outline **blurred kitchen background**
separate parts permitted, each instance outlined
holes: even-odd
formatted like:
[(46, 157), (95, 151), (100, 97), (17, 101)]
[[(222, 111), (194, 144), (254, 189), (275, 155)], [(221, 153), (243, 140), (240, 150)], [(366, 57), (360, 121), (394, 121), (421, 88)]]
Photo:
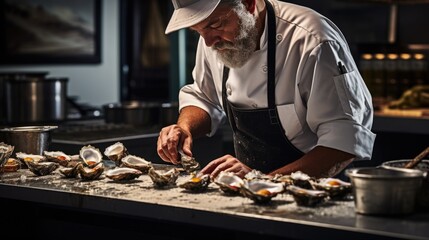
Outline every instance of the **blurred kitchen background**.
[[(192, 81), (191, 74), (194, 62), (194, 53), (198, 36), (186, 29), (166, 36), (164, 31), (173, 7), (170, 0), (67, 0), (63, 1), (45, 0), (0, 0), (0, 27), (1, 31), (0, 50), (0, 125), (5, 127), (27, 125), (52, 124), (60, 126), (53, 136), (53, 147), (75, 152), (84, 144), (96, 144), (102, 148), (116, 141), (124, 142), (137, 153), (152, 159), (158, 158), (155, 151), (157, 133), (162, 126), (173, 122), (177, 112), (177, 95), (180, 87)], [(429, 20), (429, 1), (405, 0), (355, 0), (293, 0), (288, 1), (313, 8), (334, 21), (344, 33), (361, 72), (373, 96), (376, 113), (373, 130), (378, 134), (372, 160), (360, 164), (375, 165), (388, 160), (414, 157), (429, 144), (429, 32), (426, 27)], [(204, 139), (195, 146), (196, 155), (207, 161), (222, 154), (232, 152), (230, 130), (226, 127), (211, 139)]]

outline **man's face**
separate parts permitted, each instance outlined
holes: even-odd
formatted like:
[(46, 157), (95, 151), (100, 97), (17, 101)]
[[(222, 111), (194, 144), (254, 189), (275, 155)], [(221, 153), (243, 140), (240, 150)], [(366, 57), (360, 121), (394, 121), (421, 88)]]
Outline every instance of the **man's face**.
[(227, 9), (225, 8), (216, 10), (208, 19), (190, 28), (196, 31), (205, 39), (206, 45), (216, 51), (219, 58), (225, 65), (231, 68), (238, 68), (243, 66), (248, 60), (257, 47), (258, 32), (255, 25), (256, 21), (256, 17), (246, 10), (245, 6), (243, 5), (233, 9)]

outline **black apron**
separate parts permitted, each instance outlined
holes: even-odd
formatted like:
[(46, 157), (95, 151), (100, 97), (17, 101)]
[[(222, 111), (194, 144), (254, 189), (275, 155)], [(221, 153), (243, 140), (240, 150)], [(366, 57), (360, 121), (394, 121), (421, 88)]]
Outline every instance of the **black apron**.
[(275, 103), (275, 63), (276, 41), (276, 23), (274, 10), (272, 4), (265, 0), (268, 14), (268, 52), (267, 56), (268, 68), (267, 95), (268, 101), (268, 108), (256, 109), (241, 109), (234, 106), (227, 100), (226, 89), (226, 83), (229, 73), (229, 68), (224, 67), (222, 90), (223, 105), (233, 131), (233, 136), (236, 158), (251, 168), (267, 173), (286, 165), (298, 159), (303, 156), (302, 152), (290, 143), (289, 139), (285, 135), (284, 131), (281, 125)]

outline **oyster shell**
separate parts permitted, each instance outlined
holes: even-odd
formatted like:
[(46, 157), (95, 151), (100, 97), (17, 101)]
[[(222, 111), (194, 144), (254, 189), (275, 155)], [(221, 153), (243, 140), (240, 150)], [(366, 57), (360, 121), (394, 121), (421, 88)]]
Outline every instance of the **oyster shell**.
[(121, 164), (121, 159), (129, 154), (126, 148), (123, 143), (119, 142), (117, 142), (114, 144), (109, 146), (105, 149), (104, 154), (106, 156), (111, 160), (114, 161), (117, 166), (120, 166)]
[(192, 173), (195, 172), (200, 169), (200, 165), (196, 160), (195, 158), (184, 154), (182, 150), (179, 150), (179, 154), (181, 155), (181, 161), (180, 161), (182, 165), (184, 170), (188, 173)]
[(86, 146), (82, 147), (79, 153), (79, 156), (86, 166), (91, 168), (96, 166), (97, 165), (102, 162), (102, 155), (99, 149), (89, 145)]
[(54, 162), (45, 162), (29, 161), (25, 161), (29, 170), (35, 174), (39, 176), (41, 176), (50, 174), (59, 167), (59, 164)]
[(41, 155), (33, 154), (29, 154), (21, 152), (17, 152), (19, 153), (16, 153), (16, 157), (24, 163), (28, 162), (26, 161), (41, 162), (46, 161), (46, 157)]
[(131, 180), (137, 178), (144, 173), (140, 172), (142, 171), (133, 168), (123, 167), (119, 167), (117, 168), (108, 170), (105, 174), (106, 177), (115, 181), (124, 181)]
[(0, 174), (3, 170), (3, 172), (15, 172), (19, 169), (21, 168), (20, 163), (17, 159), (11, 158), (9, 158), (3, 166), (4, 167), (0, 167)]
[(265, 174), (258, 170), (254, 169), (253, 170), (247, 173), (244, 177), (244, 179), (249, 180), (267, 180), (271, 179), (271, 176)]
[(274, 182), (282, 183), (286, 186), (291, 185), (293, 184), (293, 180), (291, 176), (292, 175), (287, 175), (277, 174), (270, 180)]
[(180, 187), (190, 191), (197, 192), (201, 192), (207, 190), (208, 186), (210, 182), (210, 176), (209, 174), (205, 174), (197, 177), (195, 174), (192, 174), (191, 177), (182, 183), (178, 185)]
[(231, 172), (227, 172), (221, 171), (223, 172), (219, 173), (217, 177), (215, 178), (214, 183), (218, 185), (223, 192), (229, 194), (238, 194), (240, 191), (240, 189), (244, 183), (243, 179), (242, 179), (235, 174)]
[(343, 181), (339, 179), (335, 178), (323, 178), (319, 179), (313, 184), (316, 189), (326, 191), (329, 195), (331, 199), (340, 199), (344, 198), (347, 194), (351, 193), (352, 188), (351, 183)]
[(94, 180), (99, 178), (104, 171), (104, 168), (102, 164), (96, 164), (95, 166), (91, 167), (84, 166), (83, 164), (78, 164), (77, 169), (78, 167), (79, 174), (82, 180)]
[(297, 204), (297, 205), (302, 206), (312, 207), (317, 205), (324, 201), (328, 196), (328, 195), (327, 191), (307, 189), (298, 186), (290, 185), (286, 187), (287, 192), (291, 194)]
[(302, 188), (309, 189), (314, 189), (312, 183), (312, 178), (308, 175), (300, 171), (296, 171), (296, 172), (291, 173), (290, 177), (291, 177), (293, 184), (294, 185)]
[(152, 167), (152, 163), (149, 161), (147, 161), (143, 158), (133, 155), (127, 155), (127, 156), (121, 159), (122, 164), (121, 165), (122, 167), (126, 167), (133, 168), (139, 170), (143, 173), (147, 173), (150, 167), (151, 168)]
[(62, 166), (67, 166), (71, 158), (70, 156), (61, 151), (44, 151), (44, 156), (45, 156), (47, 161), (56, 162), (60, 164)]
[(148, 171), (149, 176), (152, 180), (156, 188), (157, 187), (162, 187), (175, 184), (176, 181), (180, 173), (180, 172), (177, 168), (173, 168), (167, 171), (161, 170), (155, 170), (152, 166)]
[(268, 181), (262, 180), (254, 180), (250, 181), (248, 180), (244, 180), (244, 183), (240, 189), (240, 191), (242, 195), (251, 199), (256, 203), (260, 204), (264, 204), (269, 202), (272, 198), (276, 196), (280, 193), (284, 192), (284, 185), (281, 183), (276, 183)]
[(0, 168), (1, 168), (5, 165), (9, 158), (12, 154), (14, 149), (14, 146), (9, 145), (4, 143), (5, 142), (1, 142), (0, 145)]
[(83, 165), (82, 164), (81, 162), (69, 167), (64, 167), (59, 169), (59, 172), (67, 178), (76, 178), (78, 176), (79, 172), (79, 165)]

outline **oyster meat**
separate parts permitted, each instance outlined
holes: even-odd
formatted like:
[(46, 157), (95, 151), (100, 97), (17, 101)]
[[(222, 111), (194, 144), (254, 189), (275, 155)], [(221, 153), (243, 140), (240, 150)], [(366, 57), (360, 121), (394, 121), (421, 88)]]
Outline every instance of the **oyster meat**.
[(146, 161), (146, 160), (140, 157), (133, 155), (127, 155), (127, 156), (121, 159), (122, 165), (121, 163), (121, 167), (126, 167), (133, 168), (139, 170), (143, 173), (147, 173), (150, 167), (151, 168), (152, 167), (152, 163), (150, 161)]
[(126, 148), (123, 143), (119, 142), (114, 143), (116, 144), (111, 145), (105, 149), (104, 154), (106, 156), (111, 160), (118, 166), (122, 165), (121, 164), (121, 159), (128, 155), (128, 152)]
[(200, 165), (196, 160), (195, 158), (187, 155), (181, 150), (179, 150), (179, 154), (181, 155), (181, 161), (180, 161), (182, 165), (184, 170), (188, 173), (192, 173), (195, 172), (200, 169)]
[(1, 142), (0, 145), (0, 168), (1, 168), (5, 165), (9, 158), (12, 154), (14, 149), (14, 146), (9, 145), (4, 143), (5, 142)]
[(325, 191), (308, 189), (293, 185), (290, 185), (286, 187), (287, 192), (291, 194), (297, 204), (297, 205), (302, 206), (313, 207), (321, 203), (328, 198), (328, 193)]
[(264, 204), (269, 202), (272, 198), (276, 196), (280, 193), (284, 192), (284, 185), (281, 183), (276, 183), (264, 180), (254, 180), (250, 181), (248, 180), (244, 180), (244, 183), (240, 189), (240, 191), (242, 195), (251, 199), (256, 203), (260, 204)]
[(124, 181), (131, 180), (137, 178), (144, 173), (140, 172), (142, 171), (133, 168), (123, 167), (119, 167), (117, 168), (108, 170), (105, 174), (106, 177), (115, 181)]
[(90, 167), (90, 168), (94, 167), (102, 162), (102, 155), (99, 149), (92, 146), (91, 145), (87, 145), (87, 146), (82, 147), (79, 153), (79, 155), (80, 159), (84, 162), (85, 166)]
[(218, 176), (214, 179), (214, 183), (218, 185), (223, 192), (229, 194), (238, 194), (240, 190), (240, 189), (244, 183), (243, 179), (242, 179), (235, 174), (231, 172), (226, 172), (222, 171), (222, 172), (218, 174)]
[(82, 166), (84, 165), (82, 164), (78, 164), (77, 169), (78, 167), (79, 174), (82, 180), (95, 180), (99, 178), (104, 171), (104, 168), (102, 164), (97, 164), (93, 167)]
[(205, 174), (197, 177), (195, 174), (192, 174), (191, 177), (182, 183), (178, 185), (180, 187), (193, 192), (201, 192), (207, 190), (208, 186), (210, 182), (210, 176), (209, 174)]
[(50, 174), (59, 167), (59, 164), (54, 162), (45, 162), (29, 161), (25, 161), (29, 170), (35, 174), (39, 176), (42, 176)]
[(339, 179), (335, 178), (321, 178), (316, 181), (313, 185), (314, 185), (316, 189), (326, 191), (329, 195), (331, 199), (342, 199), (350, 193), (351, 193), (352, 188), (351, 183), (343, 181)]
[(45, 156), (47, 161), (56, 162), (60, 164), (62, 166), (67, 166), (71, 158), (70, 156), (61, 151), (44, 151), (44, 156)]
[(173, 168), (167, 171), (161, 170), (155, 170), (152, 166), (148, 171), (149, 176), (152, 180), (156, 188), (157, 187), (162, 187), (175, 184), (176, 181), (180, 173), (180, 172), (177, 168)]

